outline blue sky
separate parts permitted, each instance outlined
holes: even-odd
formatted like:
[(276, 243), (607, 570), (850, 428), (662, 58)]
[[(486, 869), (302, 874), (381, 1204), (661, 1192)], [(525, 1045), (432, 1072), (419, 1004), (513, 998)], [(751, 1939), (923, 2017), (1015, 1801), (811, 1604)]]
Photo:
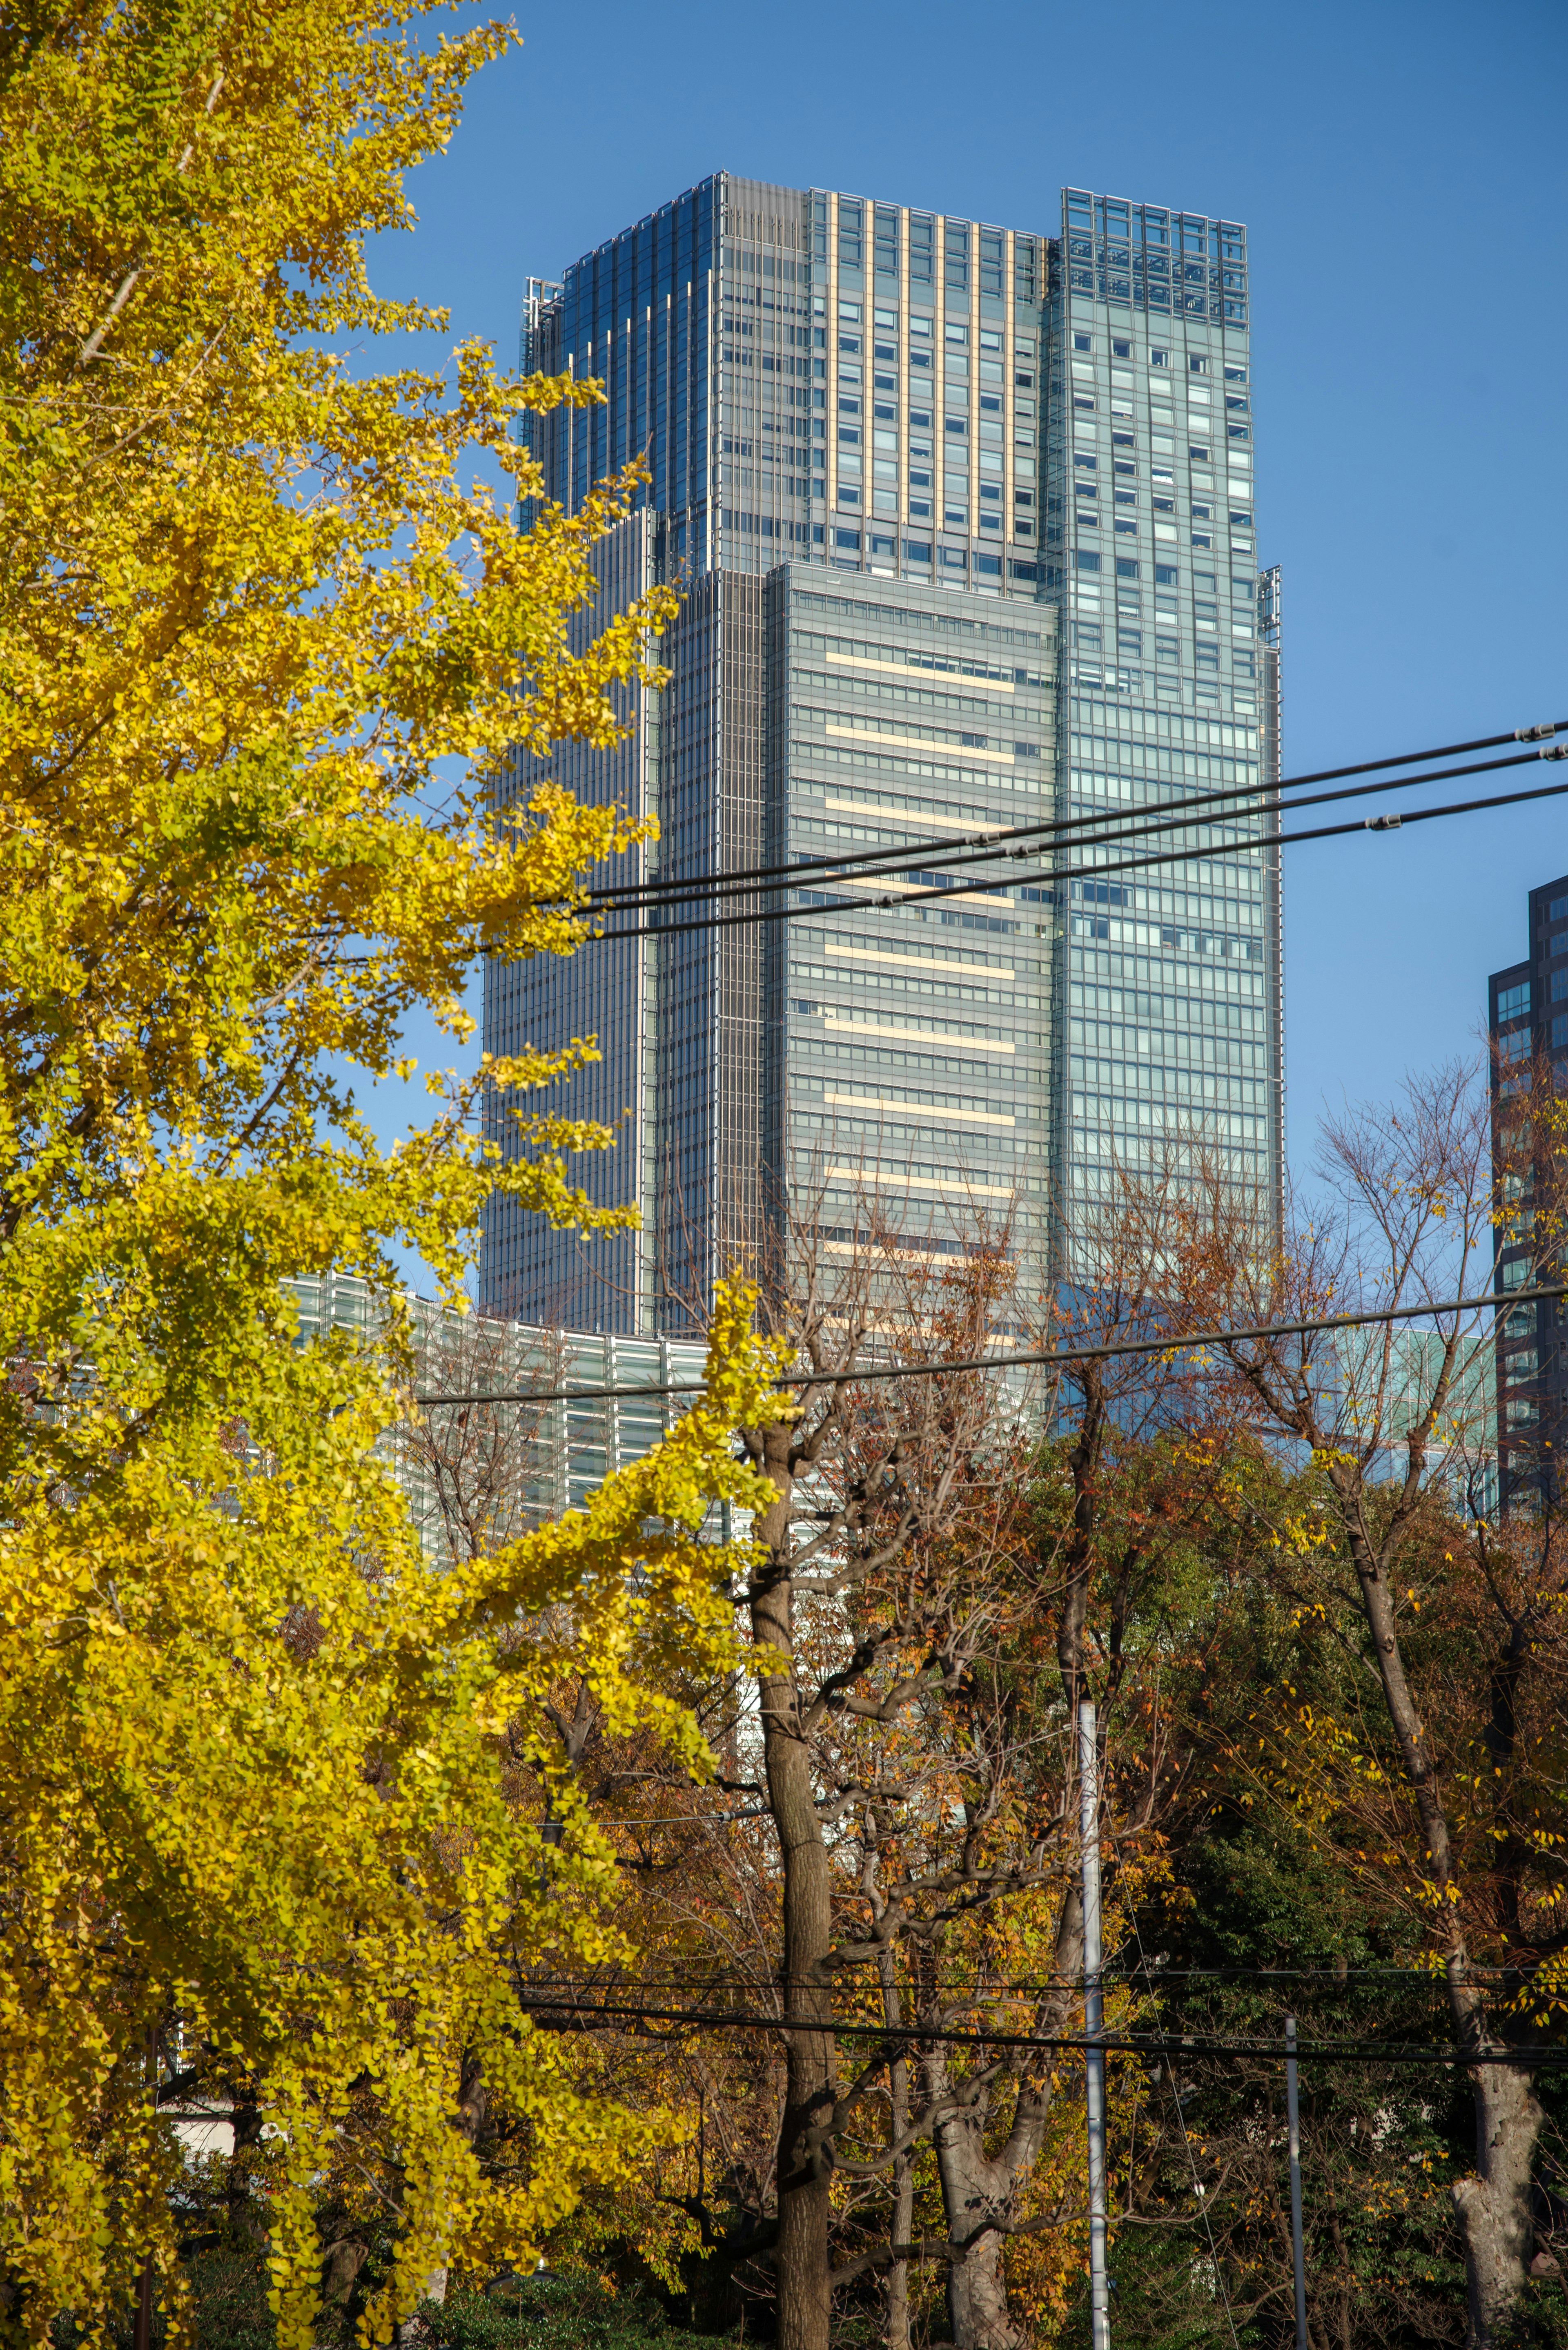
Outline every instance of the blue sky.
[[(718, 167), (795, 186), (826, 185), (1051, 233), (1066, 182), (1244, 219), (1251, 234), (1261, 559), (1283, 566), (1286, 773), (1568, 716), (1568, 213), (1560, 110), (1568, 81), (1568, 10), (1560, 0), (1493, 0), (1490, 6), (1333, 0), (1282, 12), (1236, 5), (890, 5), (752, 10), (704, 1), (657, 9), (603, 0), (593, 7), (519, 13), (524, 47), (479, 78), (450, 151), (410, 182), (421, 224), (372, 252), (377, 287), (448, 306), (454, 336), (484, 335), (512, 359), (523, 277), (545, 275)], [(1286, 852), (1286, 1066), (1291, 1157), (1304, 1169), (1323, 1104), (1389, 1095), (1406, 1070), (1472, 1048), (1490, 971), (1523, 954), (1526, 888), (1568, 869), (1568, 801)]]

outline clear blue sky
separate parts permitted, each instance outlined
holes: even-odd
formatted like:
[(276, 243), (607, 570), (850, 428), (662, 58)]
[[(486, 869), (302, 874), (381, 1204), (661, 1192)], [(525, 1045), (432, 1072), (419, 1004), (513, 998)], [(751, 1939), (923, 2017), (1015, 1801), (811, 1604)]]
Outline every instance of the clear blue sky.
[[(1064, 182), (1243, 219), (1251, 234), (1262, 561), (1283, 565), (1286, 773), (1568, 716), (1568, 216), (1561, 114), (1568, 86), (1568, 9), (1562, 0), (1321, 0), (1283, 11), (1233, 5), (887, 5), (772, 8), (600, 5), (518, 15), (524, 47), (479, 79), (450, 151), (411, 182), (421, 225), (372, 255), (377, 286), (450, 307), (454, 335), (483, 335), (514, 358), (520, 290), (719, 167), (800, 187), (819, 184), (1052, 233)], [(1324, 1102), (1388, 1095), (1404, 1071), (1472, 1047), (1490, 971), (1523, 954), (1526, 888), (1568, 869), (1568, 801), (1286, 853), (1286, 1067), (1292, 1159), (1304, 1168)]]

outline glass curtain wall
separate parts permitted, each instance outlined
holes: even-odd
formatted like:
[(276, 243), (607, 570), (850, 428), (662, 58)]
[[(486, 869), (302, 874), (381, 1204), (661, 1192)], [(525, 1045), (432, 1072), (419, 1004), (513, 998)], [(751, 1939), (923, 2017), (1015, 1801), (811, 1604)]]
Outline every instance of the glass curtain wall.
[[(1046, 575), (1064, 599), (1066, 671), (1059, 790), (1063, 813), (1129, 815), (1207, 790), (1278, 781), (1278, 731), (1265, 742), (1264, 718), (1277, 712), (1277, 659), (1266, 675), (1260, 608), (1246, 231), (1238, 224), (1067, 189), (1063, 195), (1061, 263), (1051, 306)], [(1175, 843), (1204, 853), (1148, 874), (1074, 881), (1066, 921), (1058, 1185), (1069, 1232), (1116, 1193), (1119, 1171), (1152, 1175), (1189, 1148), (1218, 1157), (1242, 1197), (1279, 1215), (1281, 1035), (1278, 854), (1249, 844), (1271, 826), (1262, 811), (1197, 826)]]
[[(769, 1054), (765, 1127), (774, 1195), (788, 1201), (800, 1241), (833, 1259), (878, 1226), (944, 1254), (1004, 1233), (1020, 1263), (1025, 1292), (1036, 1298), (1045, 1274), (1049, 1214), (1053, 919), (1050, 890), (1025, 879), (982, 890), (974, 884), (1010, 872), (1006, 864), (981, 864), (972, 875), (914, 868), (897, 879), (792, 889), (783, 902), (796, 911), (770, 932), (766, 951)], [(769, 580), (769, 639), (781, 684), (769, 756), (769, 863), (796, 863), (868, 847), (886, 851), (1047, 821), (1054, 801), (1055, 612), (1040, 605), (1011, 608), (792, 565)]]
[[(647, 871), (678, 879), (852, 847), (881, 847), (1040, 816), (1126, 815), (1227, 785), (1265, 789), (1278, 778), (1278, 572), (1260, 605), (1246, 235), (1237, 224), (1067, 190), (1055, 238), (836, 191), (791, 191), (719, 173), (528, 293), (524, 363), (604, 380), (607, 407), (529, 421), (551, 500), (573, 510), (601, 473), (647, 450), (648, 561), (687, 587), (665, 693), (640, 712), (639, 787), (662, 827)], [(818, 1185), (823, 1230), (846, 1232), (890, 1169), (950, 1240), (949, 1203), (1015, 1205), (1015, 1235), (1033, 1264), (1114, 1190), (1119, 1167), (1142, 1175), (1196, 1138), (1278, 1214), (1281, 1076), (1280, 876), (1257, 809), (1182, 837), (1201, 856), (1135, 879), (1111, 871), (918, 910), (842, 894), (819, 920), (585, 948), (567, 974), (490, 970), (486, 1035), (549, 1045), (608, 1018), (625, 1024), (599, 1091), (633, 1113), (614, 1180), (632, 1182), (646, 1226), (636, 1250), (602, 1252), (586, 1288), (575, 1241), (524, 1242), (503, 1212), (486, 1243), (483, 1293), (509, 1311), (609, 1328), (682, 1328), (724, 1258), (758, 1242), (766, 1180)], [(589, 957), (633, 980), (588, 983)]]

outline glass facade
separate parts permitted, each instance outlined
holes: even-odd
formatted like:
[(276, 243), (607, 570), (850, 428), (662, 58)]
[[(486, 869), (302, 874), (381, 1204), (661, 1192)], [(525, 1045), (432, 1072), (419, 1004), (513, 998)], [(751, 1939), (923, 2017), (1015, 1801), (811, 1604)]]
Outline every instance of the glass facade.
[[(1066, 189), (1050, 311), (1046, 584), (1061, 593), (1066, 634), (1061, 793), (1064, 811), (1139, 810), (1202, 791), (1279, 781), (1279, 575), (1258, 573), (1247, 242), (1241, 225)], [(1185, 837), (1212, 853), (1150, 878), (1075, 883), (1062, 1002), (1065, 1072), (1060, 1183), (1070, 1222), (1108, 1191), (1116, 1167), (1149, 1171), (1165, 1161), (1174, 1135), (1195, 1133), (1278, 1212), (1282, 1179), (1281, 897), (1277, 851), (1249, 846), (1270, 825), (1256, 817), (1206, 826)]]
[[(789, 893), (796, 916), (770, 929), (764, 950), (767, 1052), (763, 1128), (772, 1184), (830, 1259), (882, 1220), (942, 1252), (1004, 1228), (1027, 1275), (1043, 1278), (1049, 1247), (1051, 1025), (1055, 923), (1050, 889), (1026, 879), (982, 891), (941, 869), (854, 887), (840, 883)], [(916, 843), (1049, 821), (1054, 802), (1055, 611), (1046, 605), (983, 603), (924, 588), (789, 565), (769, 580), (769, 637), (780, 689), (768, 781), (770, 865), (868, 847), (898, 853)]]
[[(1278, 777), (1278, 578), (1260, 596), (1243, 231), (1067, 191), (1058, 236), (1006, 229), (830, 191), (795, 192), (719, 174), (571, 266), (558, 287), (530, 282), (524, 364), (604, 380), (607, 406), (527, 421), (550, 499), (573, 509), (597, 476), (646, 447), (653, 473), (637, 557), (609, 561), (690, 582), (659, 709), (641, 712), (641, 760), (521, 762), (507, 786), (522, 798), (539, 774), (659, 813), (662, 837), (646, 869), (679, 877), (1017, 824), (1146, 806)], [(1044, 1274), (1058, 1233), (1124, 1165), (1140, 1172), (1174, 1133), (1201, 1128), (1244, 1184), (1279, 1198), (1281, 1025), (1278, 870), (1254, 815), (1182, 836), (1202, 857), (1144, 882), (1022, 874), (1006, 889), (903, 904), (920, 885), (824, 892), (790, 923), (587, 947), (568, 967), (490, 971), (485, 1038), (494, 1050), (597, 1031), (607, 1059), (560, 1096), (566, 1115), (626, 1111), (621, 1148), (587, 1181), (643, 1208), (640, 1243), (581, 1244), (499, 1211), (488, 1232), (481, 1284), (496, 1311), (609, 1330), (678, 1329), (722, 1263), (757, 1243), (770, 1180), (811, 1200), (826, 1246), (844, 1246), (871, 1197), (939, 1237), (1003, 1210), (1023, 1254)]]
[[(475, 1375), (484, 1389), (549, 1393), (565, 1388), (670, 1387), (701, 1381), (706, 1349), (693, 1342), (559, 1335), (557, 1328), (479, 1322), (407, 1293), (403, 1299), (426, 1378), (433, 1389), (462, 1390)], [(475, 1420), (475, 1452), (482, 1458), (487, 1428), (523, 1427), (526, 1438), (513, 1458), (518, 1519), (527, 1528), (585, 1508), (607, 1476), (645, 1458), (691, 1405), (685, 1397), (669, 1395), (576, 1396), (545, 1404), (496, 1405), (493, 1421)], [(298, 1314), (300, 1344), (311, 1344), (336, 1328), (373, 1344), (380, 1329), (380, 1308), (361, 1279), (330, 1274), (293, 1279), (284, 1284)], [(447, 1564), (446, 1520), (428, 1460), (394, 1428), (379, 1440), (378, 1451), (393, 1465), (427, 1556)]]

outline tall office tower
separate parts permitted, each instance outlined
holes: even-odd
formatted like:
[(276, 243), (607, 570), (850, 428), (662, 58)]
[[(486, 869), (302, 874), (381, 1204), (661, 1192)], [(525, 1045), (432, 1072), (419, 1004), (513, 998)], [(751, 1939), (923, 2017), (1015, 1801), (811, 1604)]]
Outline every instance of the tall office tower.
[[(1553, 1229), (1561, 1205), (1552, 1175), (1556, 1161), (1556, 1129), (1539, 1117), (1538, 1087), (1563, 1088), (1568, 1066), (1568, 874), (1529, 892), (1528, 957), (1489, 979), (1493, 1149), (1501, 1206), (1509, 1211), (1494, 1231), (1495, 1288), (1504, 1293), (1556, 1280), (1562, 1252), (1542, 1239)], [(1563, 1301), (1548, 1299), (1512, 1307), (1496, 1322), (1499, 1481), (1503, 1504), (1561, 1498), (1564, 1481), (1555, 1459), (1568, 1435), (1568, 1360), (1564, 1360)]]
[[(635, 733), (619, 752), (519, 759), (503, 790), (517, 810), (544, 778), (659, 820), (659, 841), (612, 878), (671, 881), (1090, 816), (1112, 831), (1195, 795), (1278, 776), (1278, 577), (1257, 574), (1244, 233), (1231, 224), (1065, 192), (1057, 233), (1007, 230), (835, 192), (793, 191), (718, 174), (569, 267), (561, 285), (530, 281), (524, 364), (601, 380), (607, 403), (530, 421), (549, 500), (575, 511), (596, 479), (644, 451), (652, 472), (646, 504), (605, 549), (599, 620), (657, 576), (685, 583), (663, 693), (626, 708)], [(579, 1164), (594, 1199), (641, 1206), (641, 1235), (581, 1243), (497, 1204), (486, 1233), (481, 1292), (493, 1311), (606, 1331), (679, 1330), (723, 1265), (753, 1248), (783, 1198), (828, 1251), (851, 1249), (873, 1202), (950, 1251), (1001, 1219), (1032, 1282), (1060, 1267), (1067, 1234), (1124, 1166), (1141, 1172), (1199, 1125), (1254, 1196), (1278, 1199), (1281, 1056), (1279, 878), (1256, 810), (1180, 836), (1200, 856), (1134, 879), (1114, 845), (1027, 862), (779, 891), (788, 920), (706, 927), (691, 903), (618, 927), (568, 962), (490, 967), (485, 1040), (496, 1051), (597, 1033), (605, 1057), (560, 1090), (563, 1114), (621, 1121), (617, 1151)]]

